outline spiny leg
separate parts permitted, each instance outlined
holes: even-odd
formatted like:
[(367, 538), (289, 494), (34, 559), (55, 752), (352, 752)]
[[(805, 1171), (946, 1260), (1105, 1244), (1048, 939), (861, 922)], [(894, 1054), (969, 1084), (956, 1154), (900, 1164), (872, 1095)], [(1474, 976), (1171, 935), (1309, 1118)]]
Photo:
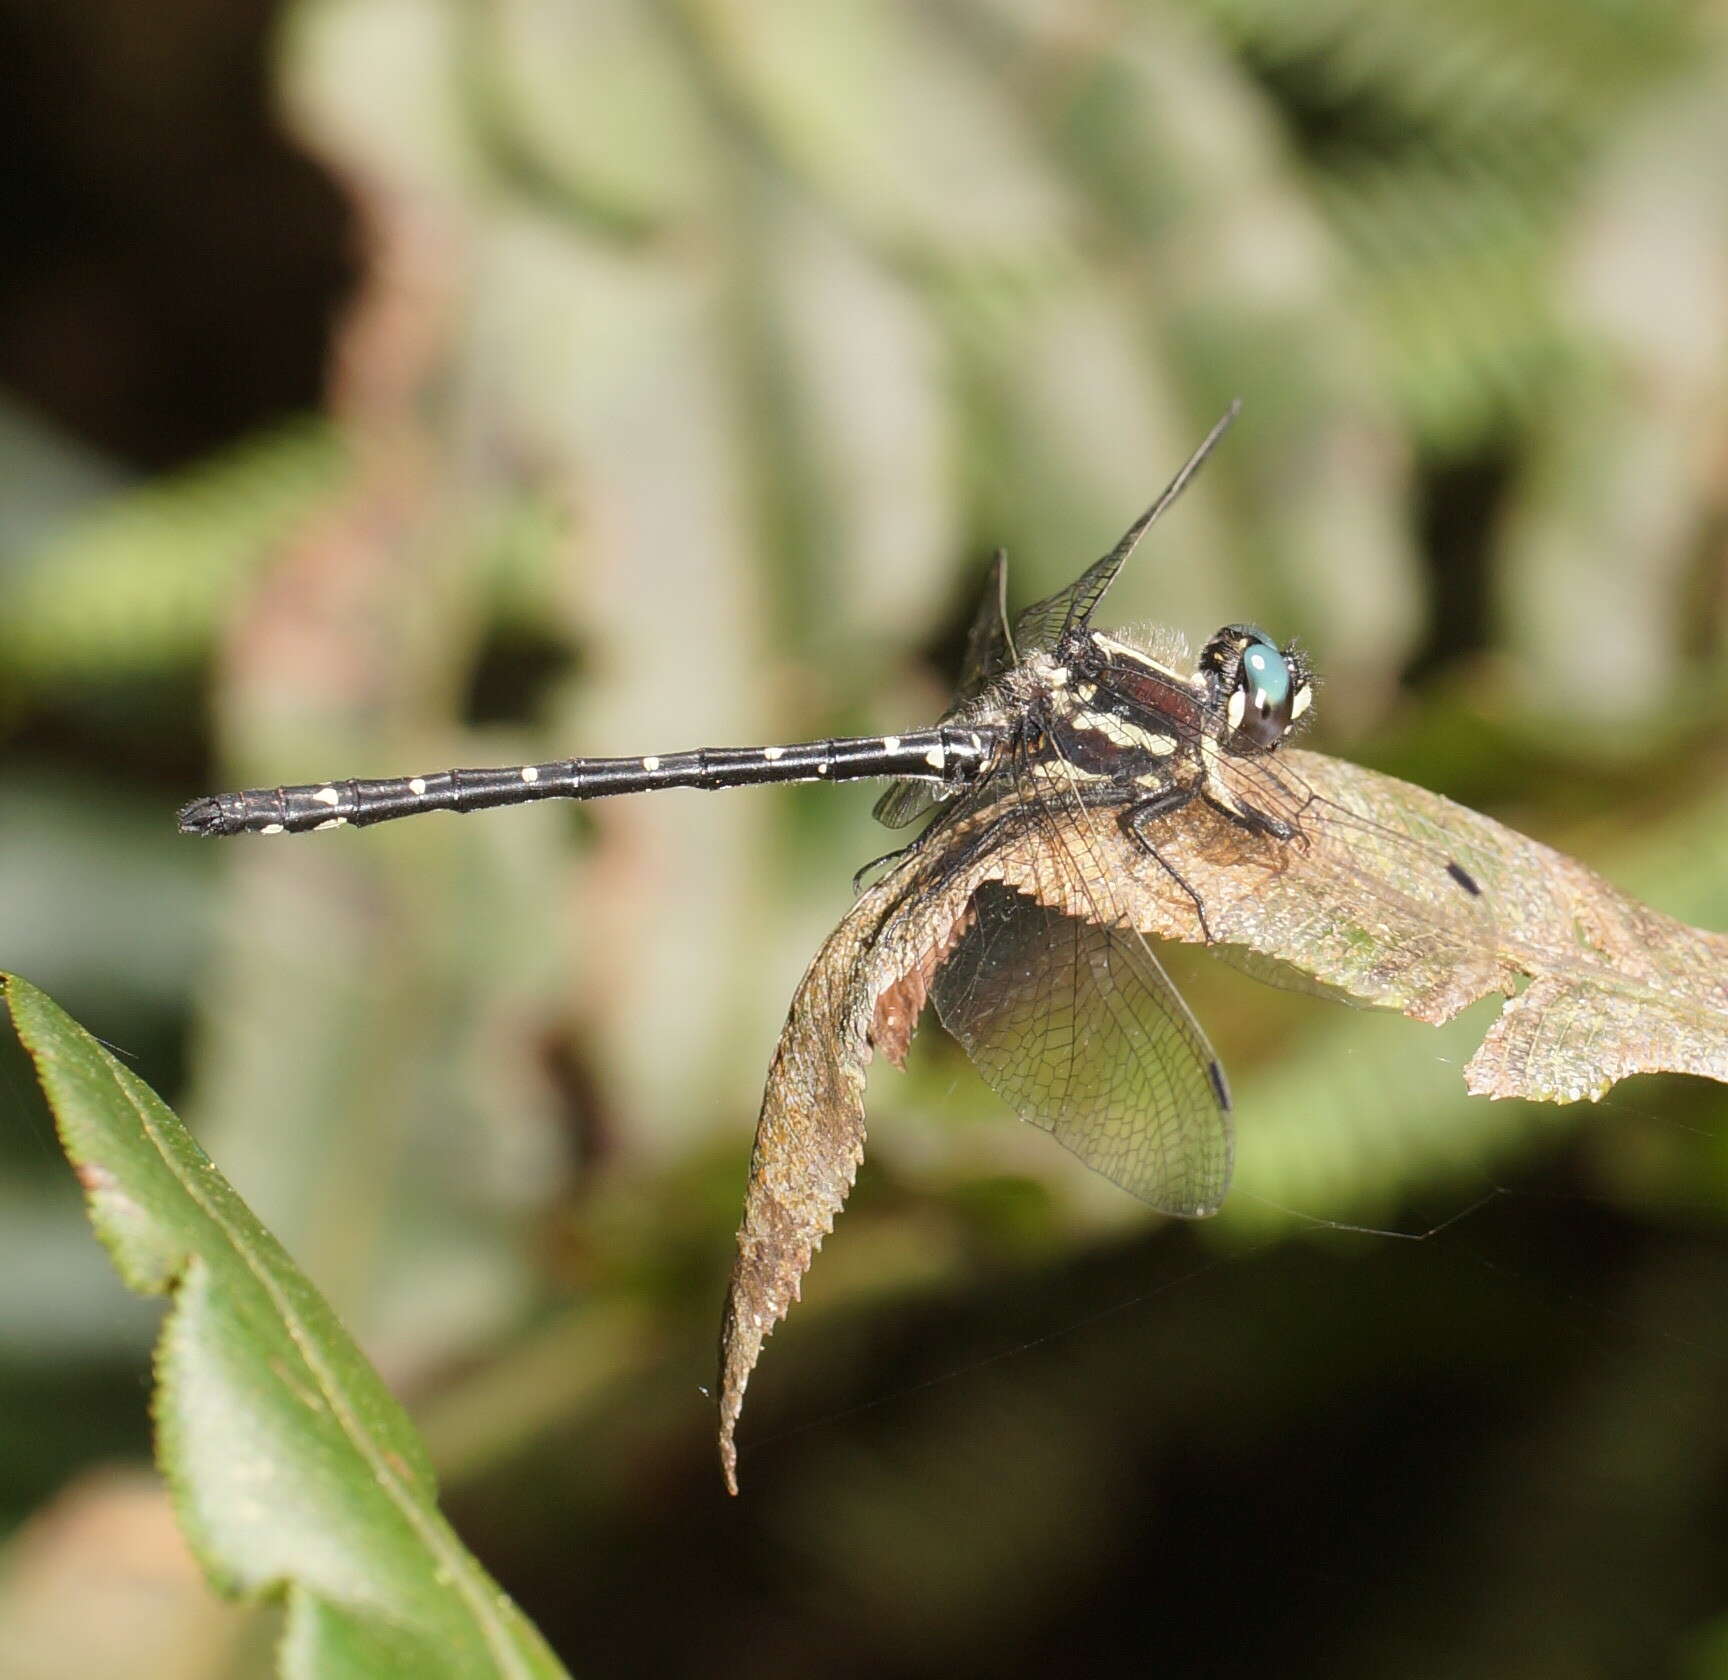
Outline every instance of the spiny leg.
[(854, 872), (852, 879), (852, 890), (855, 896), (863, 892), (865, 877), (878, 868), (897, 862), (917, 847), (923, 841), (921, 835), (909, 843), (871, 859)]
[(1297, 839), (1301, 832), (1294, 824), (1273, 816), (1237, 799), (1234, 795), (1222, 796), (1210, 787), (1203, 787), (1196, 790), (1214, 810), (1238, 826), (1253, 834), (1263, 834), (1285, 842)]
[(1145, 831), (1145, 826), (1177, 812), (1190, 803), (1198, 790), (1191, 785), (1175, 784), (1125, 810), (1120, 819), (1122, 828), (1135, 842), (1181, 889), (1192, 901), (1206, 944), (1214, 943), (1203, 901), (1199, 894), (1180, 872), (1165, 859), (1154, 842)]

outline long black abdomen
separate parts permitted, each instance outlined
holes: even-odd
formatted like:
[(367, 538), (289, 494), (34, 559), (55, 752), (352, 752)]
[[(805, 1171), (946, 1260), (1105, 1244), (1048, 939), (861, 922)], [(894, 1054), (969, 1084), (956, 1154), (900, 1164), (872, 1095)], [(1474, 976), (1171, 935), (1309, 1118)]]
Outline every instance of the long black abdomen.
[(295, 833), (375, 823), (437, 810), (464, 812), (555, 798), (584, 799), (681, 787), (717, 789), (777, 782), (915, 777), (959, 786), (973, 780), (989, 759), (992, 737), (975, 731), (944, 728), (895, 736), (835, 739), (777, 747), (708, 749), (639, 758), (573, 759), (502, 768), (455, 769), (419, 777), (374, 780), (354, 779), (214, 795), (190, 802), (179, 814), (181, 832), (203, 835)]

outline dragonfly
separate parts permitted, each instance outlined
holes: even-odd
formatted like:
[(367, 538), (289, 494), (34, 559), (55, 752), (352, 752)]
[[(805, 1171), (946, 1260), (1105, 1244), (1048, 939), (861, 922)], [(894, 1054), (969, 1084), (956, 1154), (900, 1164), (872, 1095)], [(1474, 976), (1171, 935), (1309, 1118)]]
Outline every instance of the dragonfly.
[[(551, 799), (581, 800), (678, 788), (725, 789), (773, 783), (891, 779), (875, 813), (889, 827), (925, 826), (891, 861), (901, 909), (969, 870), (980, 876), (961, 922), (948, 928), (916, 986), (889, 996), (872, 1029), (896, 1061), (912, 1028), (905, 1007), (932, 1000), (941, 1021), (1006, 1105), (1121, 1187), (1166, 1214), (1192, 1218), (1215, 1213), (1226, 1195), (1234, 1157), (1232, 1100), (1223, 1065), (1138, 924), (1139, 871), (1149, 864), (1190, 902), (1202, 941), (1262, 980), (1327, 992), (1288, 964), (1214, 939), (1206, 895), (1170, 852), (1194, 812), (1282, 853), (1309, 891), (1378, 904), (1382, 924), (1417, 930), (1443, 920), (1463, 947), (1492, 950), (1492, 927), (1482, 889), (1468, 867), (1392, 811), (1366, 811), (1322, 792), (1280, 762), (1280, 750), (1311, 714), (1315, 682), (1305, 653), (1247, 622), (1221, 627), (1188, 663), (1171, 644), (1098, 631), (1092, 620), (1107, 591), (1146, 534), (1178, 499), (1236, 416), (1234, 403), (1166, 487), (1113, 547), (1067, 587), (1011, 616), (1007, 609), (1005, 556), (998, 552), (968, 641), (954, 704), (934, 726), (894, 734), (758, 747), (716, 747), (624, 758), (578, 758), (383, 779), (346, 779), (203, 796), (180, 810), (180, 830), (197, 836), (276, 835), (355, 828), (436, 811), (467, 812)], [(1016, 872), (978, 870), (992, 856), (1019, 861)], [(900, 940), (916, 938), (917, 915), (899, 917)]]

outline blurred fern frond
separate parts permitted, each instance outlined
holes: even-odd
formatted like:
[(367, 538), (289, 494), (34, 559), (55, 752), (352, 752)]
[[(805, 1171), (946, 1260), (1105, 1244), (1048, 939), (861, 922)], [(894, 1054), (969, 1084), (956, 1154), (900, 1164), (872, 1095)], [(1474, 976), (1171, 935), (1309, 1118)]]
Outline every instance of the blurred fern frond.
[(322, 420), (299, 419), (163, 479), (119, 495), (61, 531), (19, 566), (0, 625), (0, 658), (18, 675), (44, 683), (161, 671), (204, 654), (235, 601), (279, 542), (332, 495), (343, 471), (345, 453), (334, 430)]

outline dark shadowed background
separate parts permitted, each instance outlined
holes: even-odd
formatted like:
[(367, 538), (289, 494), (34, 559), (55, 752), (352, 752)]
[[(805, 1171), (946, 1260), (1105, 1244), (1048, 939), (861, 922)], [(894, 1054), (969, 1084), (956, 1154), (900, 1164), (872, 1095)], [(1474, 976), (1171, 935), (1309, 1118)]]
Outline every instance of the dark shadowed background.
[[(704, 1395), (761, 1078), (794, 981), (884, 838), (866, 789), (807, 788), (538, 808), (291, 842), (181, 840), (175, 807), (217, 787), (907, 728), (939, 713), (988, 550), (1007, 544), (1021, 601), (1061, 584), (1112, 541), (1235, 395), (1243, 419), (1113, 594), (1107, 616), (1209, 630), (1245, 618), (1305, 641), (1324, 679), (1312, 743), (1425, 783), (1562, 847), (1684, 920), (1728, 928), (1728, 19), (1720, 0), (302, 0), (1, 2), (0, 201), (0, 964), (44, 985), (189, 1115), (219, 1164), (343, 1314), (426, 1430), (457, 1526), (579, 1674), (1728, 1676), (1728, 1100), (1702, 1081), (1641, 1080), (1576, 1110), (1466, 1100), (1458, 1071), (1486, 1017), (1443, 1032), (1261, 988), (1183, 951), (1173, 961), (1238, 1086), (1239, 1178), (1227, 1213), (1201, 1228), (1161, 1221), (1006, 1115), (939, 1032), (871, 1083), (872, 1157), (745, 1409), (741, 1501), (722, 1495)], [(150, 1306), (126, 1298), (89, 1233), (27, 1071), (7, 1052), (0, 1091), (0, 1674), (186, 1680), (265, 1672), (271, 1615), (224, 1608), (198, 1582), (147, 1469)]]

